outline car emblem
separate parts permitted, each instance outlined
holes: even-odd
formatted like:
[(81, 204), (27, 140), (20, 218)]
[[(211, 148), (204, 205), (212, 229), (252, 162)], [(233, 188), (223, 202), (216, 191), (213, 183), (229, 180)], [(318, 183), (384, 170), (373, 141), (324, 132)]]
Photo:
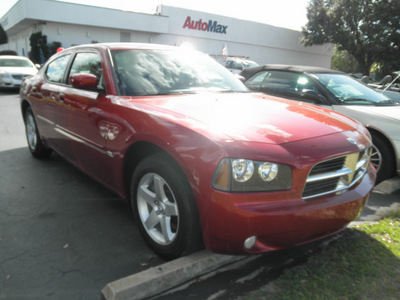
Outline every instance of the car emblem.
[(100, 121), (99, 128), (100, 134), (104, 139), (109, 140), (113, 140), (117, 137), (121, 130), (119, 126), (116, 124), (104, 121), (102, 121), (101, 123)]

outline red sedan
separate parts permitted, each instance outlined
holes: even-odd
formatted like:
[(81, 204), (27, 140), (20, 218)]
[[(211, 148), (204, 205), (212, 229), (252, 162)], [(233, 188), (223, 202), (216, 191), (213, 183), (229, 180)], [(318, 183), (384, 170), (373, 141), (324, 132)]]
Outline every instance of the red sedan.
[(335, 233), (357, 218), (368, 198), (377, 174), (370, 164), (371, 140), (368, 131), (360, 124), (345, 116), (311, 105), (249, 92), (239, 80), (222, 66), (205, 55), (167, 46), (140, 44), (94, 44), (69, 48), (53, 56), (36, 76), (26, 79), (21, 88), (21, 108), (25, 123), (29, 151), (37, 158), (47, 157), (54, 150), (82, 170), (128, 200), (144, 238), (156, 253), (169, 259), (188, 254), (204, 247), (223, 253), (258, 253), (304, 243)]

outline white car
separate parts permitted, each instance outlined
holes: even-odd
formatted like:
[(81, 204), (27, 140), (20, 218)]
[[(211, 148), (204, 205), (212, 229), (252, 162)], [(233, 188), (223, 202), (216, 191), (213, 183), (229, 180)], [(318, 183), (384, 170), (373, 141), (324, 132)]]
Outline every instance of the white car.
[(23, 79), (28, 76), (35, 75), (38, 71), (37, 67), (28, 59), (24, 57), (16, 56), (0, 56), (0, 88), (19, 88)]
[(225, 64), (225, 67), (233, 73), (236, 74), (238, 74), (245, 69), (251, 67), (255, 67), (259, 65), (255, 62), (250, 60), (239, 58), (228, 58)]

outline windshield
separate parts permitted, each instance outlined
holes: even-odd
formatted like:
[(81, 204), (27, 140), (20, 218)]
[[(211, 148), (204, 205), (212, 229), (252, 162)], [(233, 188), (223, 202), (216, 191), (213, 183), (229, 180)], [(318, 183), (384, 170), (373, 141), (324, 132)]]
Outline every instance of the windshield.
[(28, 67), (32, 68), (33, 66), (29, 61), (20, 59), (0, 59), (0, 67)]
[(340, 74), (326, 74), (318, 73), (312, 75), (317, 78), (321, 84), (333, 94), (341, 104), (350, 105), (395, 105), (399, 104), (398, 102), (391, 100), (382, 94), (377, 92), (354, 79), (346, 75)]
[(180, 94), (206, 92), (247, 92), (247, 89), (238, 78), (217, 62), (207, 56), (197, 52), (177, 51), (131, 50), (114, 50), (112, 54), (115, 69), (117, 76), (117, 84), (121, 95), (134, 96)]

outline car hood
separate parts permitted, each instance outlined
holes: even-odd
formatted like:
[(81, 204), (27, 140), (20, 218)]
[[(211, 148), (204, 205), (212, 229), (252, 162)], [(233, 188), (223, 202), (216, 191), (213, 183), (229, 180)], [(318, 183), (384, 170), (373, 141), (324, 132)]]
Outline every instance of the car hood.
[[(350, 106), (338, 105), (333, 109), (340, 113), (347, 114), (353, 116), (357, 119), (357, 116), (365, 115), (369, 115), (369, 117), (373, 116), (387, 118), (394, 120), (400, 121), (400, 106), (396, 105), (397, 106)], [(371, 119), (369, 123), (373, 123)]]
[(317, 137), (355, 129), (359, 124), (349, 118), (326, 109), (307, 104), (259, 94), (248, 93), (234, 93), (222, 94), (203, 94), (168, 97), (149, 97), (132, 99), (127, 101), (117, 101), (121, 104), (145, 111), (149, 114), (161, 116), (213, 138), (279, 144)]
[(38, 72), (37, 70), (33, 68), (23, 67), (2, 67), (0, 68), (0, 72), (2, 71), (6, 72), (10, 74), (19, 74), (30, 75), (34, 75)]

